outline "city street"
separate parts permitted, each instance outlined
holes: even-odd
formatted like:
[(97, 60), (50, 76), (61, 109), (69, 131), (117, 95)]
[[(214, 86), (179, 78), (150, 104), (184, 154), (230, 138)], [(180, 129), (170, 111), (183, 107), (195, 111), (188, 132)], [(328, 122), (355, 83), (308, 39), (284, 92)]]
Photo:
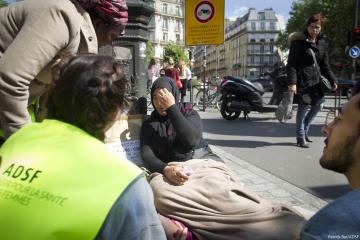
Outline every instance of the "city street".
[[(311, 129), (311, 138), (314, 142), (310, 144), (310, 148), (307, 149), (296, 147), (295, 142), (295, 116), (285, 124), (279, 123), (275, 118), (273, 113), (262, 114), (253, 112), (250, 115), (251, 121), (243, 120), (240, 115), (239, 119), (232, 121), (228, 121), (223, 119), (219, 111), (213, 108), (207, 108), (206, 112), (198, 111), (203, 119), (204, 131), (204, 138), (211, 144), (220, 148), (225, 151), (276, 176), (298, 187), (327, 201), (330, 201), (342, 195), (350, 190), (347, 181), (343, 175), (323, 169), (319, 164), (318, 161), (324, 146), (324, 137), (321, 131), (327, 111), (325, 110), (319, 113)], [(326, 105), (332, 105), (333, 99), (327, 99)]]

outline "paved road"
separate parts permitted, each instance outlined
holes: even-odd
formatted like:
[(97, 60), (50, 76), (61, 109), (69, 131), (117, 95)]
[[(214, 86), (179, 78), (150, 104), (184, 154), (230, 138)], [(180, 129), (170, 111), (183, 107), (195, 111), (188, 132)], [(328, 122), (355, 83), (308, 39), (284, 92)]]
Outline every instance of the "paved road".
[(295, 120), (294, 118), (285, 124), (280, 124), (274, 117), (273, 113), (260, 114), (258, 113), (250, 113), (251, 121), (240, 119), (233, 121), (224, 120), (216, 109), (207, 109), (206, 112), (199, 112), (203, 120), (204, 130), (204, 137), (209, 143), (218, 147), (225, 151), (234, 155), (256, 166), (325, 200), (330, 201), (342, 195), (350, 190), (347, 181), (343, 175), (332, 172), (322, 169), (318, 162), (322, 152), (324, 138), (321, 129), (324, 123), (326, 112), (321, 112), (315, 120), (311, 133), (312, 139), (314, 140), (309, 149), (305, 149), (296, 147), (294, 134), (295, 130)]

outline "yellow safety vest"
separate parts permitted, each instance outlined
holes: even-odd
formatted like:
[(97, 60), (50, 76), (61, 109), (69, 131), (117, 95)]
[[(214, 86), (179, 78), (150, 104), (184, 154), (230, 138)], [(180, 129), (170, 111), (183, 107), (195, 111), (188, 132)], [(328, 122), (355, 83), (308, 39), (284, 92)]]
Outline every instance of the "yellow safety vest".
[(76, 127), (56, 120), (45, 120), (41, 123), (31, 123), (26, 125), (10, 137), (0, 149), (0, 239), (13, 240), (66, 239), (82, 240), (87, 239), (94, 239), (113, 204), (130, 183), (141, 175), (141, 170), (129, 161), (114, 156), (103, 143)]

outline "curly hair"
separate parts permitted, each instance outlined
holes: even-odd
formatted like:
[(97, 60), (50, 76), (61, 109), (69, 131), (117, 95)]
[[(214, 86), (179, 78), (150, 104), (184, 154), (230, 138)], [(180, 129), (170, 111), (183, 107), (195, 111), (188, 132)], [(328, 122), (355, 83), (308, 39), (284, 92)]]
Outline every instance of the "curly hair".
[(49, 96), (48, 105), (48, 118), (55, 119), (74, 125), (80, 128), (99, 139), (103, 140), (106, 129), (111, 126), (117, 115), (124, 105), (124, 100), (126, 80), (123, 68), (121, 64), (116, 62), (114, 58), (109, 56), (87, 55), (81, 55), (64, 60), (57, 65), (59, 79), (55, 79), (55, 84)]

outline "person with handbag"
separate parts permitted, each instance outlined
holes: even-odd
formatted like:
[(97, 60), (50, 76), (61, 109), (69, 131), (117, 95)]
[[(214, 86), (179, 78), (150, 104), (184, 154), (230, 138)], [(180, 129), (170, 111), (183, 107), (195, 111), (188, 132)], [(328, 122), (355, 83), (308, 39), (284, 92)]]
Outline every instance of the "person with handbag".
[(321, 33), (324, 20), (321, 14), (312, 14), (307, 20), (305, 24), (305, 30), (302, 32), (295, 32), (289, 35), (290, 49), (287, 66), (288, 84), (288, 88), (289, 92), (297, 93), (299, 98), (296, 120), (296, 134), (297, 146), (304, 148), (309, 148), (308, 142), (312, 142), (308, 135), (310, 126), (313, 120), (322, 107), (324, 100), (324, 90), (321, 78), (322, 79), (326, 78), (330, 84), (330, 90), (335, 91), (337, 88), (336, 79), (330, 67), (328, 60), (327, 45)]

